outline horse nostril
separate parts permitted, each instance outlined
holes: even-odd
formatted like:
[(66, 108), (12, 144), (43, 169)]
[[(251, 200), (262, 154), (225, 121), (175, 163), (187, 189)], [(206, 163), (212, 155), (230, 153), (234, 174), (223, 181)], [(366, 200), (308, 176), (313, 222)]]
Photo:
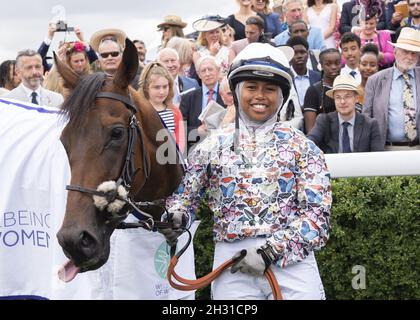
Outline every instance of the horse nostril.
[(79, 246), (82, 251), (87, 258), (93, 256), (97, 248), (97, 241), (92, 235), (85, 231), (81, 231), (79, 241)]

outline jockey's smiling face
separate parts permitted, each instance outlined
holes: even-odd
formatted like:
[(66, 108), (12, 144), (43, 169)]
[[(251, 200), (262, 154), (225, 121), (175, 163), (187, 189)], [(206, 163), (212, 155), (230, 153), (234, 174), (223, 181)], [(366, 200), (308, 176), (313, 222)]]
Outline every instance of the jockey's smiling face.
[(280, 87), (277, 86), (269, 82), (256, 80), (250, 80), (248, 81), (244, 81), (243, 87), (240, 96), (240, 104), (245, 114), (252, 120), (261, 122), (266, 120), (272, 116), (276, 112), (279, 105), (279, 93)]

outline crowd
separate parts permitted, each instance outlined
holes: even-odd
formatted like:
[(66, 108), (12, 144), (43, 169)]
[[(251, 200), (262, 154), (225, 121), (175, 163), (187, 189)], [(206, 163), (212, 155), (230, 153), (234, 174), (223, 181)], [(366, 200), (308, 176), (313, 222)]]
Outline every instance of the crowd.
[[(238, 11), (225, 18), (218, 15), (207, 15), (192, 23), (196, 33), (185, 35), (183, 29), (188, 25), (177, 15), (167, 15), (157, 27), (161, 35), (161, 44), (156, 56), (146, 60), (146, 46), (142, 40), (133, 40), (138, 51), (139, 67), (131, 86), (144, 95), (173, 134), (181, 150), (189, 153), (187, 174), (178, 193), (171, 200), (171, 218), (180, 225), (189, 225), (203, 195), (209, 196), (209, 204), (215, 215), (214, 237), (217, 244), (215, 265), (242, 248), (237, 243), (245, 243), (249, 253), (233, 270), (260, 276), (267, 266), (274, 264), (282, 270), (276, 273), (289, 297), (300, 298), (323, 298), (323, 290), (312, 251), (323, 246), (328, 238), (331, 189), (323, 153), (340, 153), (420, 149), (420, 67), (420, 3), (415, 0), (399, 1), (364, 0), (288, 0), (271, 2), (267, 0), (230, 0), (238, 3)], [(52, 23), (48, 29), (48, 35), (37, 50), (25, 50), (18, 53), (15, 61), (4, 61), (1, 66), (1, 96), (59, 108), (68, 93), (52, 63), (47, 61), (47, 53), (56, 28)], [(113, 29), (99, 30), (87, 43), (80, 29), (76, 27), (77, 42), (63, 43), (56, 51), (58, 57), (80, 75), (101, 71), (112, 77), (120, 64), (126, 36), (123, 30)], [(215, 283), (213, 293), (216, 298), (260, 297), (267, 288), (255, 293), (249, 288), (261, 286), (241, 276), (226, 277)], [(299, 271), (310, 275), (302, 281), (308, 289), (299, 291), (294, 278)], [(248, 156), (236, 157), (229, 148), (238, 141)], [(174, 241), (180, 232), (163, 231), (169, 241)], [(235, 289), (227, 294), (222, 287), (227, 283)], [(296, 263), (306, 261), (307, 265), (302, 264), (296, 270)]]

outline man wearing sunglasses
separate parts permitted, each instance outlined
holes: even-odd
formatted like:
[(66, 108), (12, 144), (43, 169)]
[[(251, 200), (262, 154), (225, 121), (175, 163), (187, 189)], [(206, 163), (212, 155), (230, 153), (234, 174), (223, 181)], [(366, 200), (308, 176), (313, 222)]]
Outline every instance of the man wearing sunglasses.
[(99, 55), (99, 61), (101, 70), (107, 74), (113, 76), (117, 70), (120, 63), (122, 59), (122, 49), (119, 44), (111, 39), (108, 39), (101, 41), (98, 51)]
[(415, 29), (420, 30), (420, 0), (407, 0), (407, 4), (409, 13), (409, 16), (406, 18), (403, 17), (402, 13), (396, 11), (395, 6), (402, 0), (395, 0), (388, 4), (388, 14), (389, 20), (388, 25), (388, 29), (393, 30), (397, 30), (396, 33), (395, 40), (397, 39), (400, 32), (401, 28), (406, 27), (410, 27)]

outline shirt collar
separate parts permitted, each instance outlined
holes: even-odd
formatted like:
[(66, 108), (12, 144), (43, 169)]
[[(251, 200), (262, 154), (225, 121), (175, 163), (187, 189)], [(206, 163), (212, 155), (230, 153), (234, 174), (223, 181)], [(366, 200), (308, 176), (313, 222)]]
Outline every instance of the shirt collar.
[[(402, 77), (403, 73), (397, 68), (395, 64), (394, 63), (393, 70), (393, 80), (395, 80), (399, 78), (400, 77)], [(407, 75), (408, 74), (410, 78), (414, 79), (415, 78), (414, 73), (414, 69), (411, 69), (407, 71)]]
[(309, 78), (309, 71), (308, 67), (307, 70), (306, 74), (302, 75), (298, 75), (294, 69), (292, 65), (291, 70), (294, 76), (295, 77), (306, 78), (304, 77)]
[(354, 113), (353, 117), (349, 120), (343, 120), (340, 114), (338, 113), (337, 112), (339, 121), (340, 126), (341, 126), (343, 122), (347, 122), (351, 124), (354, 127), (356, 113)]
[[(207, 95), (209, 92), (209, 90), (207, 86), (203, 84), (202, 85), (203, 93)], [(218, 82), (217, 82), (213, 89), (214, 94), (217, 94), (218, 92)]]
[(24, 90), (27, 96), (32, 99), (32, 92), (36, 92), (37, 93), (37, 97), (40, 97), (41, 95), (41, 86), (39, 86), (37, 90), (33, 90), (29, 88), (27, 88), (22, 82), (22, 87)]

